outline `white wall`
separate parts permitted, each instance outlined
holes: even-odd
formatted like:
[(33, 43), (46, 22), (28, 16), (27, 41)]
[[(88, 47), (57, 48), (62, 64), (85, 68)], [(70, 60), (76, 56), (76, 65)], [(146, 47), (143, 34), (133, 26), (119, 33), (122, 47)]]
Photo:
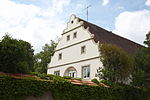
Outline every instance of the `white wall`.
[[(56, 66), (59, 65), (68, 63), (77, 61), (86, 59), (99, 56), (98, 48), (97, 44), (95, 44), (93, 40), (90, 40), (85, 42), (69, 47), (64, 49), (56, 52), (55, 53), (53, 57), (49, 66), (50, 67)], [(85, 45), (86, 47), (86, 53), (82, 54), (81, 53), (81, 47)], [(58, 57), (59, 53), (62, 53), (62, 60), (58, 60)]]
[(82, 78), (82, 67), (85, 66), (89, 65), (90, 67), (90, 79), (87, 80), (90, 80), (94, 78), (98, 78), (99, 77), (95, 77), (96, 72), (97, 74), (97, 69), (100, 67), (102, 67), (102, 63), (101, 63), (99, 58), (95, 59), (82, 62), (72, 64), (58, 67), (50, 69), (48, 69), (48, 74), (54, 74), (54, 71), (60, 71), (60, 76), (64, 76), (64, 74), (67, 69), (67, 68), (72, 67), (74, 67), (77, 71), (77, 76), (78, 78)]

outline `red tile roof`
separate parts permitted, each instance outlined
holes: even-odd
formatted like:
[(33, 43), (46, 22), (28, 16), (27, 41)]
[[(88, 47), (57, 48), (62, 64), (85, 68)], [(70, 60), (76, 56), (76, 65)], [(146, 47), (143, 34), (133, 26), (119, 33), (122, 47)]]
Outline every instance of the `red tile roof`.
[[(96, 83), (90, 81), (80, 80), (70, 80), (71, 83), (77, 85), (84, 85), (85, 84), (91, 86), (98, 86)], [(105, 87), (110, 88), (110, 86), (106, 85), (105, 84), (100, 82), (99, 86), (100, 84), (101, 85)]]

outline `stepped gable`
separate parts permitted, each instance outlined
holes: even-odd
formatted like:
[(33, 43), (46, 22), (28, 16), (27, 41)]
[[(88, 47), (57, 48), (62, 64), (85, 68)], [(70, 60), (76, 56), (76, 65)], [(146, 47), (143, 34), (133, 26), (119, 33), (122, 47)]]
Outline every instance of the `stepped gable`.
[(83, 25), (85, 28), (89, 27), (89, 29), (90, 33), (94, 34), (94, 41), (96, 42), (100, 41), (98, 42), (103, 43), (111, 44), (115, 45), (121, 48), (127, 52), (128, 53), (132, 55), (132, 54), (136, 53), (136, 51), (140, 48), (145, 47), (132, 41), (122, 37), (106, 30), (98, 26), (88, 22), (84, 20), (79, 18), (79, 21), (83, 21)]

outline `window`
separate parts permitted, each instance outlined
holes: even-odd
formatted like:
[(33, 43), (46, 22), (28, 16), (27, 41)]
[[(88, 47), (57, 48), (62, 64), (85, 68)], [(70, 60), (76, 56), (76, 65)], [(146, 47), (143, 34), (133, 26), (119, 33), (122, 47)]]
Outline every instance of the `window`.
[(64, 73), (64, 76), (68, 76), (74, 78), (78, 77), (77, 76), (77, 71), (74, 67), (70, 67), (66, 69)]
[(62, 53), (60, 53), (58, 57), (58, 60), (61, 60), (62, 58)]
[(69, 76), (75, 78), (76, 78), (76, 71), (69, 71)]
[(71, 24), (73, 24), (73, 21), (71, 21)]
[(73, 35), (73, 38), (76, 38), (77, 37), (77, 33), (76, 31)]
[(60, 76), (60, 71), (54, 71), (54, 75)]
[(83, 79), (89, 79), (90, 77), (90, 67), (88, 66), (84, 66), (82, 69), (82, 75)]
[(85, 53), (86, 51), (86, 46), (82, 46), (81, 49), (81, 54)]
[(67, 36), (67, 41), (71, 40), (70, 39), (70, 35)]

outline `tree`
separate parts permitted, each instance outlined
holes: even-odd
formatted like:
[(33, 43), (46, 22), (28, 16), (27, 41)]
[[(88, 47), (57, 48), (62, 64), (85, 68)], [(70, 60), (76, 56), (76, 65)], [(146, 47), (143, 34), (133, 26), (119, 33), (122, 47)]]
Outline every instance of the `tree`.
[(0, 42), (0, 71), (10, 73), (27, 73), (33, 70), (33, 56), (34, 54), (33, 55), (34, 50), (32, 48), (31, 44), (25, 41), (21, 40), (13, 39), (9, 34), (5, 34)]
[(47, 67), (51, 60), (52, 55), (53, 56), (55, 48), (56, 48), (57, 43), (54, 41), (52, 39), (50, 44), (45, 44), (43, 47), (43, 51), (42, 51), (39, 53), (38, 53), (34, 56), (35, 60), (34, 65), (35, 72), (46, 73), (47, 73)]
[(134, 67), (133, 80), (132, 84), (137, 86), (150, 87), (149, 85), (150, 83), (150, 31), (147, 35), (146, 33), (146, 40), (144, 42), (145, 45), (146, 43), (147, 47), (142, 47), (144, 48), (139, 49), (134, 58)]
[(97, 74), (100, 79), (107, 80), (114, 82), (123, 82), (128, 79), (131, 74), (133, 68), (133, 64), (132, 60), (128, 55), (123, 49), (117, 47), (117, 46), (110, 44), (101, 44), (100, 47), (100, 59), (104, 67), (97, 70), (98, 74)]
[(144, 44), (148, 46), (149, 49), (150, 47), (150, 30), (147, 35), (146, 33), (146, 41), (145, 39)]

